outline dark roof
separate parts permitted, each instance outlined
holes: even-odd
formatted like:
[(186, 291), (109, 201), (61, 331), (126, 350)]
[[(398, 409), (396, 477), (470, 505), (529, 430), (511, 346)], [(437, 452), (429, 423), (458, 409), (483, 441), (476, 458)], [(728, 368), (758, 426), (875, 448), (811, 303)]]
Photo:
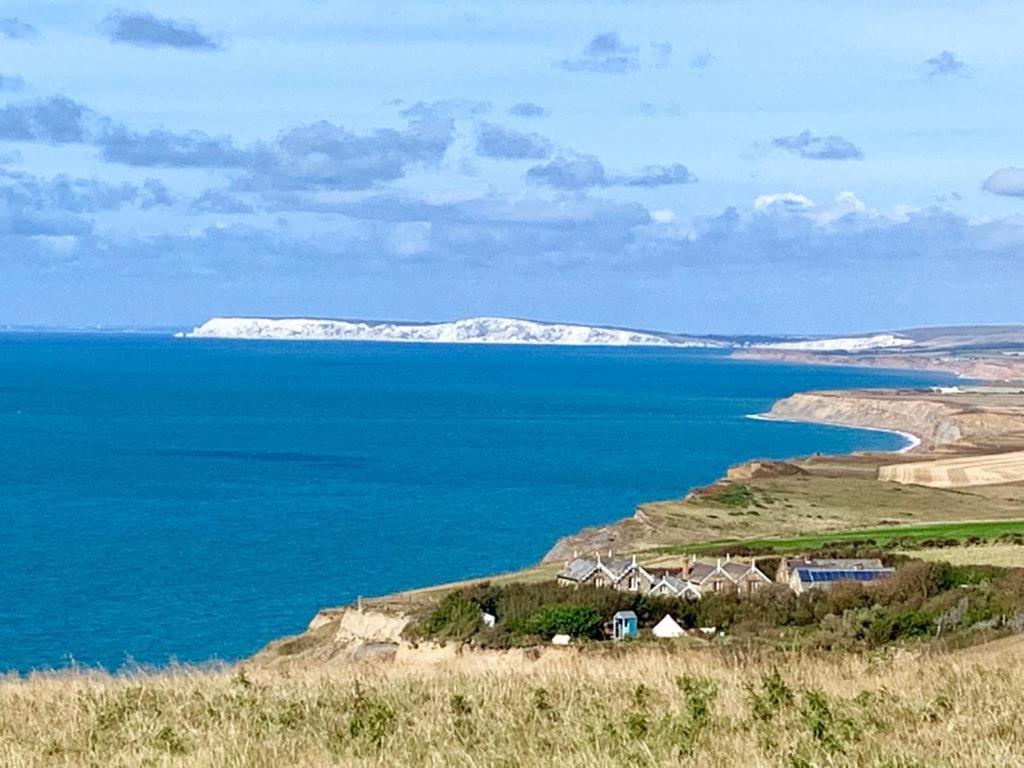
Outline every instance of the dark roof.
[(829, 558), (817, 559), (796, 558), (787, 560), (787, 565), (791, 570), (802, 569), (853, 570), (872, 569), (876, 570), (884, 567), (881, 560), (872, 558)]
[(712, 564), (697, 562), (692, 564), (689, 573), (689, 580), (699, 583), (702, 582), (716, 571), (716, 566)]
[(627, 574), (635, 569), (638, 574), (653, 582), (654, 577), (636, 564), (634, 559), (592, 559), (577, 557), (567, 563), (566, 567), (557, 573), (557, 577), (577, 582), (585, 581), (599, 568), (603, 569), (613, 581), (617, 582)]
[(806, 583), (824, 583), (848, 580), (865, 582), (875, 580), (889, 575), (895, 571), (891, 568), (834, 569), (814, 568), (798, 568), (796, 572), (800, 581)]
[(596, 561), (580, 558), (576, 558), (567, 563), (566, 567), (557, 574), (558, 577), (580, 582), (587, 578), (597, 569), (598, 565)]
[(676, 592), (679, 593), (685, 590), (689, 582), (675, 574), (667, 573), (660, 578)]
[(617, 580), (633, 566), (633, 561), (624, 559), (603, 559), (599, 561)]

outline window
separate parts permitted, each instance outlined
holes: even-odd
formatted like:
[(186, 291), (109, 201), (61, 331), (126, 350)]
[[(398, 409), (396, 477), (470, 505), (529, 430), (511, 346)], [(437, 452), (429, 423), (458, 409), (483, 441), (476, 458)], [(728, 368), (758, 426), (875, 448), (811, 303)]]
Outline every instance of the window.
[(637, 591), (639, 587), (639, 583), (637, 577), (630, 577), (629, 584), (629, 589), (632, 591)]
[(595, 580), (595, 586), (599, 588), (604, 587), (605, 585), (605, 581), (603, 578), (599, 577)]

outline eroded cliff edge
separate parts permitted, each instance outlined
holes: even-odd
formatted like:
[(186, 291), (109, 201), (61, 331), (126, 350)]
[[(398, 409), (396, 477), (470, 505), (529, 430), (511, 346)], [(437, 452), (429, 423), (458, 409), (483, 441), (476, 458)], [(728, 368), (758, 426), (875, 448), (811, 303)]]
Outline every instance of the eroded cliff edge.
[[(649, 547), (691, 541), (725, 540), (741, 534), (776, 535), (852, 525), (864, 504), (859, 502), (877, 493), (878, 466), (895, 462), (1002, 452), (1024, 448), (1024, 395), (967, 389), (953, 392), (882, 390), (849, 390), (800, 393), (777, 402), (763, 418), (790, 421), (888, 430), (915, 435), (921, 443), (906, 457), (889, 454), (856, 454), (849, 456), (823, 456), (780, 462), (753, 461), (730, 470), (728, 477), (711, 486), (691, 492), (685, 499), (648, 503), (638, 508), (633, 516), (614, 524), (587, 529), (560, 539), (543, 559), (550, 564), (569, 558), (575, 550), (587, 552)], [(755, 498), (747, 511), (730, 508), (727, 486), (741, 480), (750, 491), (765, 493), (760, 509)], [(807, 509), (802, 516), (794, 516), (789, 508), (778, 508), (777, 498), (801, 487), (807, 488)], [(795, 483), (782, 477), (808, 471), (812, 477)], [(855, 522), (871, 523), (870, 515)], [(969, 508), (957, 512), (970, 518)], [(722, 492), (725, 502), (715, 499)]]
[(1020, 441), (1024, 433), (1024, 413), (1018, 404), (967, 392), (955, 394), (900, 393), (889, 391), (838, 391), (801, 393), (778, 401), (765, 417), (771, 419), (891, 430), (912, 434), (921, 440), (920, 451), (947, 451), (979, 448), (1001, 448)]

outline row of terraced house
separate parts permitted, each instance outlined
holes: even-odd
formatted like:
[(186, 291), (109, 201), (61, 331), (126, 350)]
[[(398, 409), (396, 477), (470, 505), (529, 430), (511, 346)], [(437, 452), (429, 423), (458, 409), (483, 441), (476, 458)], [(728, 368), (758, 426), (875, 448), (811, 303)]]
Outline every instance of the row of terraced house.
[[(597, 552), (593, 558), (582, 557), (577, 553), (555, 577), (560, 585), (576, 587), (587, 585), (653, 595), (697, 599), (711, 593), (752, 594), (774, 582), (759, 568), (755, 559), (746, 561), (725, 556), (712, 563), (700, 561), (696, 556), (686, 558), (681, 568), (675, 569), (646, 568), (638, 564), (634, 555), (628, 559), (614, 557), (610, 551), (606, 557)], [(840, 581), (876, 581), (894, 572), (876, 559), (792, 559), (782, 558), (774, 581), (787, 585), (798, 594), (809, 589), (826, 588)]]
[(706, 593), (727, 593), (750, 594), (773, 582), (757, 567), (755, 559), (745, 562), (727, 556), (712, 563), (699, 561), (696, 557), (687, 558), (680, 569), (665, 569), (645, 568), (637, 563), (635, 556), (628, 559), (615, 558), (610, 551), (606, 557), (597, 553), (592, 559), (575, 555), (556, 576), (558, 583), (576, 587), (586, 585), (654, 595), (698, 599)]

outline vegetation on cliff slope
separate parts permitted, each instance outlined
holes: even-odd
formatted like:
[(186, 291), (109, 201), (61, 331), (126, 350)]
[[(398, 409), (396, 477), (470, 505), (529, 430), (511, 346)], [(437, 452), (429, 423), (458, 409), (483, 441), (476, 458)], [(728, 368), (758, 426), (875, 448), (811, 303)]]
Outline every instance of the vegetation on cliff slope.
[[(412, 637), (439, 640), (458, 640), (489, 649), (533, 645), (559, 632), (583, 639), (600, 639), (602, 626), (618, 610), (633, 610), (637, 615), (641, 627), (651, 627), (668, 613), (686, 628), (717, 627), (725, 630), (730, 640), (791, 648), (864, 650), (936, 637), (957, 642), (975, 642), (999, 632), (1024, 631), (1024, 570), (910, 561), (901, 563), (894, 575), (878, 583), (844, 583), (827, 590), (812, 590), (796, 596), (786, 585), (774, 584), (752, 595), (708, 594), (699, 600), (659, 597), (594, 587), (566, 588), (553, 582), (501, 585), (484, 583), (450, 592), (424, 617), (408, 629)], [(483, 611), (497, 617), (496, 626), (486, 627), (481, 619)]]

